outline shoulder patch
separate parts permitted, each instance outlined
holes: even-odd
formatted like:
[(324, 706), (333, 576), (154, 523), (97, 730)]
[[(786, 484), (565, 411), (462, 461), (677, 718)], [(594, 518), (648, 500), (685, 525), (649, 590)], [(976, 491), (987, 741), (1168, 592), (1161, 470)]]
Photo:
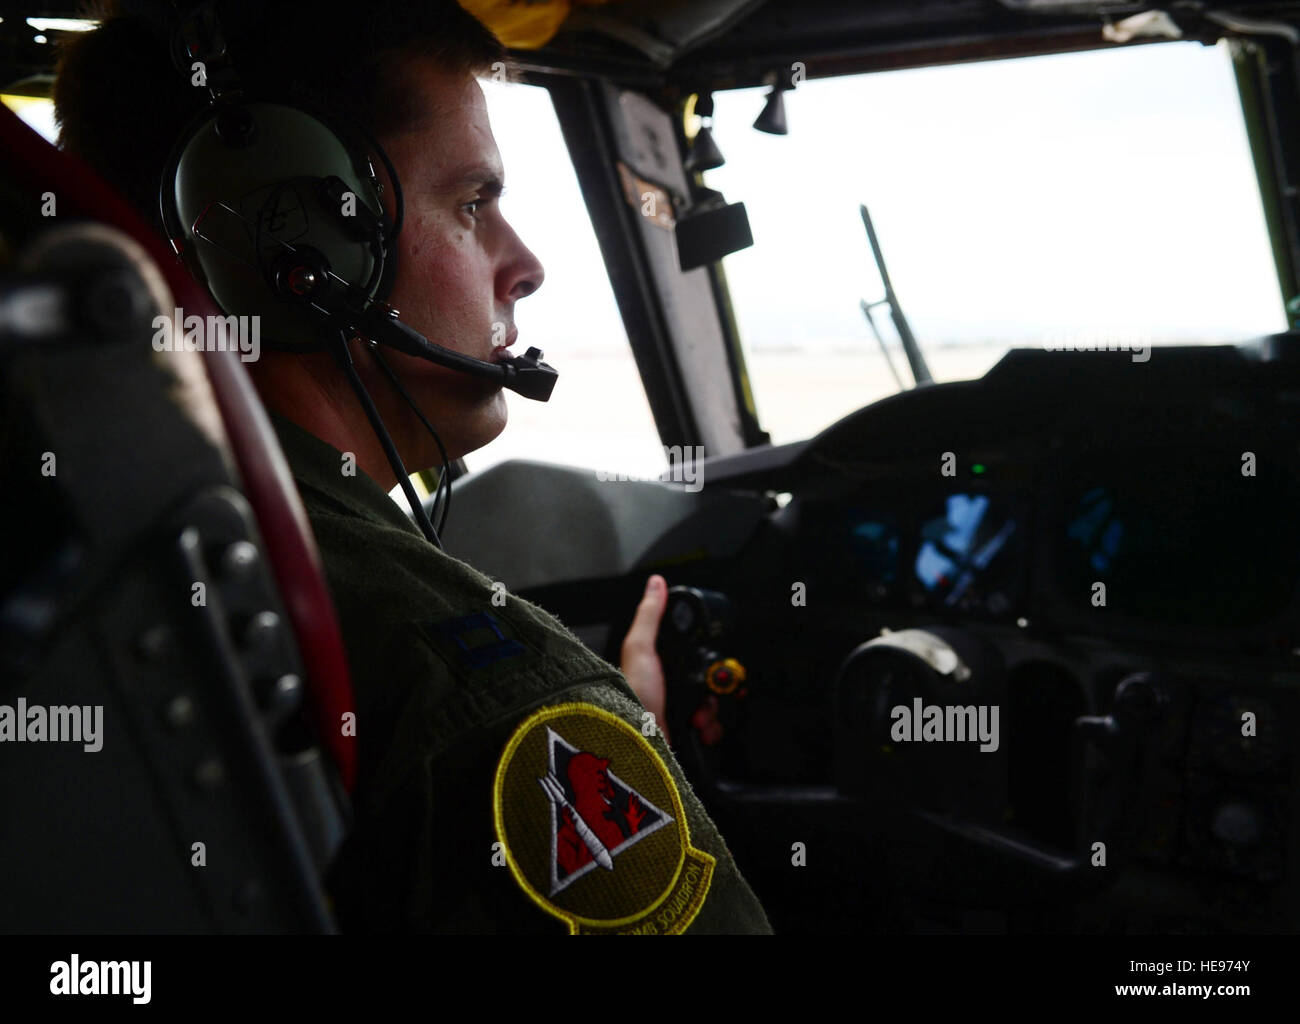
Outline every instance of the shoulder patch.
[(588, 703), (568, 703), (535, 711), (518, 727), (504, 749), (497, 768), (493, 793), (495, 828), (515, 880), (536, 904), (567, 923), (571, 934), (674, 934), (683, 931), (697, 915), (710, 888), (715, 858), (691, 846), (689, 828), (679, 792), (666, 765), (642, 735), (620, 717)]

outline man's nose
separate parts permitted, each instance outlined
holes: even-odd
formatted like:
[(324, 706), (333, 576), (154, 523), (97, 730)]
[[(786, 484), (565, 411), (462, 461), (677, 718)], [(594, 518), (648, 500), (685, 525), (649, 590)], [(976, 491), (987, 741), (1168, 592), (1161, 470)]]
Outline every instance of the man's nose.
[(501, 283), (504, 294), (502, 298), (508, 301), (515, 301), (532, 294), (542, 285), (545, 275), (544, 268), (536, 256), (522, 241), (513, 229), (509, 229), (512, 246), (512, 255), (503, 272)]

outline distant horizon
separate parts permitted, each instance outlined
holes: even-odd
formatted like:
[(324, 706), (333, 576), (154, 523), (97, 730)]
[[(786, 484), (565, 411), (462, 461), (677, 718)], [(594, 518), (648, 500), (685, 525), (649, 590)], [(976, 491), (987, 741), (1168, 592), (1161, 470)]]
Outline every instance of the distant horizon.
[[(746, 346), (746, 355), (775, 354), (801, 354), (814, 353), (820, 356), (851, 356), (861, 353), (880, 355), (879, 342), (869, 336), (864, 338), (821, 339), (804, 342), (788, 342)], [(937, 339), (917, 338), (920, 351), (954, 349), (999, 347), (1009, 349), (1046, 350), (1042, 335), (1030, 340), (999, 336)], [(1245, 344), (1265, 335), (1253, 334), (1245, 337), (1225, 336), (1220, 338), (1210, 337), (1176, 336), (1143, 338), (1143, 342), (1155, 348), (1186, 346), (1203, 347)], [(623, 358), (623, 353), (602, 347), (584, 347), (570, 343), (564, 350), (566, 357)], [(890, 354), (903, 354), (902, 346), (896, 339), (885, 338)]]

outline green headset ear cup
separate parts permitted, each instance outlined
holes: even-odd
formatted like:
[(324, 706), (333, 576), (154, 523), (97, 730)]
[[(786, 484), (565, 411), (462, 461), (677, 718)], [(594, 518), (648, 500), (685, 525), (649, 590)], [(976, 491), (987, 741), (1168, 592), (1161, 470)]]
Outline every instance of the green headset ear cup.
[[(163, 183), (164, 218), (195, 272), (227, 315), (260, 315), (263, 344), (286, 348), (314, 346), (321, 320), (311, 309), (275, 293), (270, 269), (290, 248), (306, 247), (324, 256), (331, 272), (346, 281), (362, 305), (375, 297), (386, 260), (382, 225), (359, 233), (358, 223), (383, 225), (383, 205), (366, 157), (320, 118), (298, 107), (269, 102), (251, 101), (208, 110), (185, 134)], [(320, 186), (332, 177), (344, 186), (341, 201), (337, 182), (329, 189)], [(249, 130), (230, 131), (230, 124), (247, 125)]]

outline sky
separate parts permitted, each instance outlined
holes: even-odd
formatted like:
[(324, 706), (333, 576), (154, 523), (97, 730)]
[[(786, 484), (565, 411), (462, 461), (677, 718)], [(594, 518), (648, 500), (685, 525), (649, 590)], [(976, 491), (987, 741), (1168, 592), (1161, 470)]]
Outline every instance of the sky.
[(715, 96), (714, 134), (728, 162), (708, 179), (731, 200), (747, 203), (756, 246), (728, 258), (726, 268), (742, 331), (749, 346), (832, 346), (864, 337), (858, 299), (882, 296), (857, 207), (868, 204), (897, 293), (920, 341), (936, 343), (1003, 338), (1030, 345), (1063, 328), (1145, 332), (1155, 341), (1240, 339), (1286, 327), (1230, 61), (1225, 48), (1178, 43), (805, 82), (785, 95), (790, 135), (767, 136), (750, 128), (764, 98), (756, 89)]

